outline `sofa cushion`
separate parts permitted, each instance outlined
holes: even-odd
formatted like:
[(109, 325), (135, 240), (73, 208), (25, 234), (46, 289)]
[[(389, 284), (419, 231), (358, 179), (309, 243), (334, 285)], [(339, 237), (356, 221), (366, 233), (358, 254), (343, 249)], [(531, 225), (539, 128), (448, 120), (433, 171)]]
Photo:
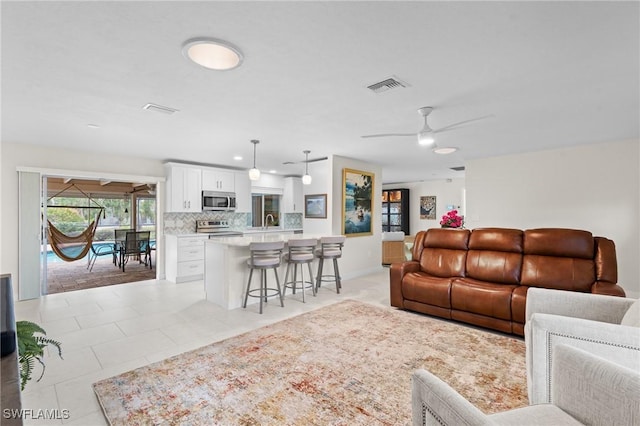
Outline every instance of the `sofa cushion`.
[(591, 292), (591, 286), (596, 281), (594, 256), (595, 246), (592, 234), (588, 231), (552, 228), (524, 230), (524, 252), (521, 281), (523, 285), (556, 289), (586, 292)]
[(523, 230), (504, 228), (479, 228), (473, 230), (469, 238), (468, 248), (471, 250), (483, 250), (507, 252), (519, 253), (523, 252)]
[(420, 264), (421, 270), (430, 275), (437, 277), (465, 277), (465, 267), (470, 231), (466, 230), (440, 229), (430, 229), (426, 234), (423, 240), (423, 247), (420, 259)]
[(436, 306), (449, 309), (451, 308), (450, 299), (451, 279), (434, 277), (418, 272), (412, 272), (405, 275), (402, 281), (402, 294), (405, 299)]
[(480, 281), (469, 278), (460, 278), (454, 280), (451, 286), (451, 308), (455, 310), (459, 310), (501, 319), (506, 320), (511, 320), (511, 297), (513, 290), (518, 286), (514, 285), (491, 283)]

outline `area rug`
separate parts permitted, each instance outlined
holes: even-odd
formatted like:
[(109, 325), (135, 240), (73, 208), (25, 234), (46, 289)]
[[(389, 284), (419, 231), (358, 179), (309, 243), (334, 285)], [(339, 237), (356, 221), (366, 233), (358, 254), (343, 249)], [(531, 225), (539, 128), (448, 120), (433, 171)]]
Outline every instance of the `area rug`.
[(95, 383), (93, 388), (111, 425), (409, 425), (411, 421), (411, 373), (418, 368), (425, 368), (444, 380), (486, 414), (527, 405), (524, 341), (413, 313), (346, 300)]

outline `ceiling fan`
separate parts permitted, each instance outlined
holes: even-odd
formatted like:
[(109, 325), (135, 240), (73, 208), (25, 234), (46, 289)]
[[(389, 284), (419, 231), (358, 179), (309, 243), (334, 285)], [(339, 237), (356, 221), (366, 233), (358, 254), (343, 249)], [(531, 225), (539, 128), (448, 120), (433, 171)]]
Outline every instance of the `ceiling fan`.
[(326, 157), (322, 157), (311, 159), (307, 159), (299, 161), (288, 161), (282, 163), (285, 165), (295, 164), (304, 163), (311, 163), (316, 162), (323, 161), (328, 159), (328, 157), (324, 156)]
[(419, 145), (429, 146), (435, 144), (435, 140), (434, 135), (445, 131), (452, 130), (465, 124), (491, 117), (491, 115), (484, 116), (455, 123), (436, 129), (432, 129), (428, 124), (427, 119), (429, 115), (434, 109), (433, 107), (423, 107), (418, 109), (418, 113), (424, 118), (424, 127), (417, 133), (390, 133), (367, 135), (360, 136), (363, 138), (367, 138), (401, 136), (408, 136), (417, 137)]

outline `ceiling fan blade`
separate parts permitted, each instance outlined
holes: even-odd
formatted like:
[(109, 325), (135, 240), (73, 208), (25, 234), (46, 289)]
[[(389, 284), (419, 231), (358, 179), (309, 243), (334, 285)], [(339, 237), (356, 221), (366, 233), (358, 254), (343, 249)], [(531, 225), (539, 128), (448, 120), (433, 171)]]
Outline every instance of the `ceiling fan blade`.
[(473, 122), (482, 120), (493, 117), (495, 115), (491, 114), (484, 116), (475, 118), (451, 124), (447, 126), (438, 129), (434, 129), (432, 133), (438, 133), (450, 130), (459, 126), (460, 126)]
[(372, 138), (381, 137), (406, 136), (411, 136), (415, 137), (417, 133), (389, 133), (387, 134), (382, 134), (364, 135), (360, 137), (365, 138)]
[(321, 157), (313, 159), (298, 161), (291, 161), (283, 162), (283, 165), (287, 165), (305, 163), (309, 163), (323, 161), (328, 159), (328, 157)]

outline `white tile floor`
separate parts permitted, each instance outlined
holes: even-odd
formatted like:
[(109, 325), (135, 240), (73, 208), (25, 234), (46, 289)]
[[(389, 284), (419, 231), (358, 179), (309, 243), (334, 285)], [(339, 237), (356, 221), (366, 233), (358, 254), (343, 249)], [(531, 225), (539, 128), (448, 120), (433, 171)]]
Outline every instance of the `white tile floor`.
[(299, 291), (293, 296), (288, 289), (284, 309), (272, 298), (267, 305), (263, 315), (258, 314), (258, 305), (228, 311), (205, 300), (203, 281), (178, 284), (156, 280), (145, 281), (51, 295), (35, 300), (16, 302), (16, 320), (31, 320), (43, 326), (48, 336), (61, 342), (64, 360), (59, 359), (53, 351), (46, 356), (46, 373), (40, 382), (30, 381), (22, 395), (23, 408), (68, 410), (70, 418), (65, 420), (25, 420), (26, 425), (66, 424), (87, 426), (107, 424), (91, 387), (92, 383), (204, 345), (349, 298), (389, 307), (389, 269), (382, 269), (378, 273), (343, 281), (342, 294), (337, 294), (332, 283), (323, 284), (317, 297), (311, 297), (308, 292), (304, 305)]

